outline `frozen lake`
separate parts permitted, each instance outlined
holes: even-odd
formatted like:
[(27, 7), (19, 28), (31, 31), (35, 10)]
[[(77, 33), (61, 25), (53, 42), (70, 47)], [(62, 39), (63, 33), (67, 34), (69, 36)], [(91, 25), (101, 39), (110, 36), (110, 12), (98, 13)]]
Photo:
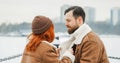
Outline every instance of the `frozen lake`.
[[(0, 63), (20, 63), (21, 59), (21, 55), (23, 51), (25, 46), (27, 43), (26, 37), (0, 37), (0, 48), (1, 52), (0, 50)], [(120, 36), (110, 35), (102, 35), (100, 36), (102, 40), (103, 41), (107, 51), (108, 56), (111, 57), (113, 58), (109, 58), (110, 62), (111, 63), (120, 63), (120, 49), (119, 51), (120, 47)], [(62, 37), (58, 42), (62, 42), (67, 39)], [(14, 58), (12, 59), (8, 58), (11, 59), (6, 61), (1, 60), (1, 59), (6, 58), (3, 60), (7, 60), (5, 59), (9, 57)], [(117, 58), (119, 59), (114, 59)]]

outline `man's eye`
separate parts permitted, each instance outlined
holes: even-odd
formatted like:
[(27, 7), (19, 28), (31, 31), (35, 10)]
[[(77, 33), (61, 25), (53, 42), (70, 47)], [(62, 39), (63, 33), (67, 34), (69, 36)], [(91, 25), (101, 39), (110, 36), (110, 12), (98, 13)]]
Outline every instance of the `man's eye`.
[(67, 20), (67, 22), (70, 22), (70, 20)]

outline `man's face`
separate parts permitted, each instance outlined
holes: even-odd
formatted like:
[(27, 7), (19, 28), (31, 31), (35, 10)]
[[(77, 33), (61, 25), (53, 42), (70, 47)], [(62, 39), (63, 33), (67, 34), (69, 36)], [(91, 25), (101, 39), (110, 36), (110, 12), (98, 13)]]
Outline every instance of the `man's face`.
[(78, 22), (77, 24), (77, 19), (75, 19), (73, 15), (73, 11), (69, 11), (69, 12), (65, 14), (65, 20), (66, 20), (65, 24), (68, 30), (68, 33), (71, 34), (79, 27)]

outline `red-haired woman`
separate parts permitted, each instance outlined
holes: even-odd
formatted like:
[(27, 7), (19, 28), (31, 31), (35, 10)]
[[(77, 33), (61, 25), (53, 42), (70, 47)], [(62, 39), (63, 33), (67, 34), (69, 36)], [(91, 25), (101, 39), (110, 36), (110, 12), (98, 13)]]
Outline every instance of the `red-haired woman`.
[(28, 36), (29, 42), (26, 46), (23, 54), (21, 63), (72, 63), (74, 58), (74, 56), (69, 51), (65, 52), (68, 54), (66, 56), (64, 53), (64, 57), (60, 60), (59, 59), (59, 53), (56, 47), (50, 43), (54, 40), (54, 26), (51, 20), (48, 18), (44, 16), (37, 16), (33, 19), (32, 26), (32, 33)]

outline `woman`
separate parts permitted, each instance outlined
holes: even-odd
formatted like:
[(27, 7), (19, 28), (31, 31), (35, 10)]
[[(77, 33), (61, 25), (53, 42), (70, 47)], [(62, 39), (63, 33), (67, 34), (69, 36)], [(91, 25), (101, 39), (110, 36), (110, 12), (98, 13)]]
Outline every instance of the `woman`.
[(74, 61), (74, 57), (68, 50), (65, 55), (64, 53), (64, 57), (60, 60), (58, 60), (59, 58), (59, 52), (55, 46), (50, 43), (54, 40), (54, 26), (51, 20), (48, 18), (44, 16), (37, 16), (33, 19), (32, 26), (32, 33), (28, 36), (29, 42), (26, 46), (24, 51), (21, 63), (71, 63)]

